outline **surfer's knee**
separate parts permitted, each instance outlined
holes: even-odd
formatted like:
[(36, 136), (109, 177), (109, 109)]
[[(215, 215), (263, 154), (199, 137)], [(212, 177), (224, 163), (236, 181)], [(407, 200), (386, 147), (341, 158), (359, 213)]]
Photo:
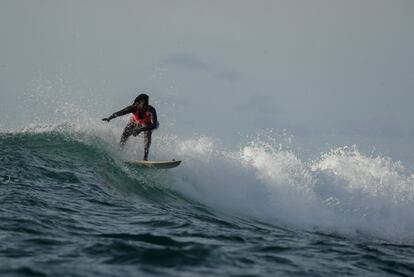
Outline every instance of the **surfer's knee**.
[(120, 146), (123, 147), (126, 143), (128, 139), (132, 134), (132, 127), (129, 123), (125, 128), (121, 136), (120, 142)]

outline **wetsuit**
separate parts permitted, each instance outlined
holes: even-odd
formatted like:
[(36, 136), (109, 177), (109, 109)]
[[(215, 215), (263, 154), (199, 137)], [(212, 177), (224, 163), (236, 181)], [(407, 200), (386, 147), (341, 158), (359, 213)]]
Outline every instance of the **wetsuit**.
[(138, 104), (133, 104), (111, 115), (108, 119), (111, 119), (128, 114), (132, 113), (134, 115), (126, 126), (122, 134), (120, 142), (122, 148), (125, 145), (128, 139), (131, 135), (136, 136), (140, 134), (138, 133), (144, 132), (145, 147), (144, 154), (144, 160), (147, 160), (148, 158), (149, 149), (151, 144), (152, 131), (158, 128), (159, 124), (157, 118), (157, 114), (155, 108), (150, 105), (148, 105), (146, 109), (140, 108)]

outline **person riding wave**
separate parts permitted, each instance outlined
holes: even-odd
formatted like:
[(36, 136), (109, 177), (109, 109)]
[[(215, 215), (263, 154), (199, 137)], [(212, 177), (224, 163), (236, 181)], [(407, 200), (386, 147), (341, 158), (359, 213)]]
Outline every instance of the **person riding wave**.
[(114, 118), (128, 114), (133, 114), (133, 116), (126, 126), (123, 132), (120, 140), (120, 144), (123, 149), (128, 139), (131, 135), (138, 136), (142, 132), (144, 132), (144, 142), (145, 146), (144, 151), (144, 160), (148, 160), (149, 149), (151, 144), (152, 131), (159, 127), (159, 123), (157, 118), (157, 114), (155, 108), (149, 104), (149, 96), (146, 94), (140, 94), (134, 100), (133, 104), (119, 111), (114, 113), (110, 116), (101, 120), (109, 122)]

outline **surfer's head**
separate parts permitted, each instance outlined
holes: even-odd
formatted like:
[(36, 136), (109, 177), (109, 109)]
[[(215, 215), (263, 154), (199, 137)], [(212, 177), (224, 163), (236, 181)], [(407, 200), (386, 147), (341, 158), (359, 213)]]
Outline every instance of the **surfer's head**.
[(148, 106), (149, 102), (149, 96), (146, 94), (141, 94), (137, 96), (134, 101), (134, 104), (142, 104), (143, 107)]

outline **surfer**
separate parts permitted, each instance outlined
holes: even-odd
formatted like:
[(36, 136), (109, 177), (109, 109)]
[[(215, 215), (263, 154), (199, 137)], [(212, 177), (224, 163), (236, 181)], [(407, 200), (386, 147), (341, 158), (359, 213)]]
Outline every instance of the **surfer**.
[(157, 118), (157, 114), (155, 108), (149, 105), (149, 96), (145, 94), (140, 94), (134, 100), (133, 104), (119, 111), (114, 113), (107, 118), (104, 118), (101, 120), (109, 122), (114, 118), (128, 114), (133, 114), (133, 116), (128, 123), (125, 128), (123, 132), (120, 140), (120, 144), (122, 149), (131, 135), (135, 137), (137, 136), (142, 132), (144, 132), (144, 160), (148, 160), (149, 149), (151, 144), (152, 131), (158, 128), (159, 124)]

